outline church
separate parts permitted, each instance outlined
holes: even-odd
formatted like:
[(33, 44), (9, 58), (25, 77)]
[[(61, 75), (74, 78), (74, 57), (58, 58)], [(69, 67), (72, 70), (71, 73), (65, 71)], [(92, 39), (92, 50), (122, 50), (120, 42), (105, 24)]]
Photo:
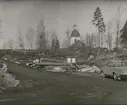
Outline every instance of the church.
[(70, 41), (70, 47), (72, 45), (78, 41), (82, 40), (81, 39), (80, 33), (79, 33), (77, 29), (77, 25), (73, 25), (73, 30), (71, 34)]
[(70, 46), (67, 48), (60, 49), (59, 54), (59, 56), (66, 57), (74, 57), (78, 60), (79, 59), (83, 59), (88, 57), (89, 51), (90, 50), (89, 47), (88, 47), (84, 44), (85, 43), (81, 41), (81, 36), (77, 28), (77, 25), (73, 25), (73, 27), (72, 31), (70, 35)]
[(70, 37), (70, 44), (69, 49), (72, 49), (70, 50), (74, 49), (78, 51), (78, 50), (83, 49), (85, 48), (86, 50), (86, 45), (81, 41), (81, 37), (79, 31), (77, 29), (77, 25), (73, 25), (73, 29)]

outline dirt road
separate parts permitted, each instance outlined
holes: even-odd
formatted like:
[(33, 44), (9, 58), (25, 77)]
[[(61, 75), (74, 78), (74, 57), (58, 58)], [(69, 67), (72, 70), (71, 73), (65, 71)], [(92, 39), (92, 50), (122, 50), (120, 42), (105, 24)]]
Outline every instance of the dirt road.
[(24, 68), (15, 64), (9, 63), (8, 64), (9, 72), (13, 73), (20, 81), (21, 83), (18, 87), (5, 90), (3, 93), (0, 93), (0, 105), (37, 105), (52, 104), (50, 105), (57, 104), (73, 104), (78, 105), (83, 104), (81, 105), (88, 104), (96, 104), (100, 105), (121, 102), (122, 104), (127, 103), (126, 99), (127, 95), (126, 93), (127, 85), (127, 81), (123, 81), (119, 82), (118, 81), (114, 81), (111, 79), (105, 79), (95, 76), (97, 77), (91, 76), (83, 76), (69, 75), (62, 73), (41, 72), (35, 69), (32, 69)]

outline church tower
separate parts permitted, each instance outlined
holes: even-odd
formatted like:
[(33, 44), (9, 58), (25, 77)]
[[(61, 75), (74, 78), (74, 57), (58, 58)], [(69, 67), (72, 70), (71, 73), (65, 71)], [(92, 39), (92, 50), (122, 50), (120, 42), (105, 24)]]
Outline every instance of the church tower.
[(70, 45), (74, 44), (76, 41), (81, 40), (81, 38), (80, 34), (77, 29), (77, 25), (73, 25), (73, 30), (71, 34), (70, 41)]

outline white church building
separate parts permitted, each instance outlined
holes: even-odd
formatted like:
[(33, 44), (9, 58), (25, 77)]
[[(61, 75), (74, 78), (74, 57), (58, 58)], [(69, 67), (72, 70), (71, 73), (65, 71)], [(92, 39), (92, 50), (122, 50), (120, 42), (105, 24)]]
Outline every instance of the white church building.
[(70, 41), (70, 46), (74, 44), (76, 41), (80, 41), (81, 39), (80, 33), (79, 33), (77, 29), (77, 25), (73, 25), (73, 29), (74, 28), (71, 34)]

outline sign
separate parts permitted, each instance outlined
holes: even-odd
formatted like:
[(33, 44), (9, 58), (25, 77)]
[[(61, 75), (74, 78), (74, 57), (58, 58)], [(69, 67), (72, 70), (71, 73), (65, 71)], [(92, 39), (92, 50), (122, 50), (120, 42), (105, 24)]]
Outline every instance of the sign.
[(67, 63), (76, 63), (76, 58), (72, 58), (68, 57), (67, 59)]
[(67, 58), (67, 63), (71, 63), (71, 58)]
[(72, 63), (76, 63), (76, 58), (72, 58)]

